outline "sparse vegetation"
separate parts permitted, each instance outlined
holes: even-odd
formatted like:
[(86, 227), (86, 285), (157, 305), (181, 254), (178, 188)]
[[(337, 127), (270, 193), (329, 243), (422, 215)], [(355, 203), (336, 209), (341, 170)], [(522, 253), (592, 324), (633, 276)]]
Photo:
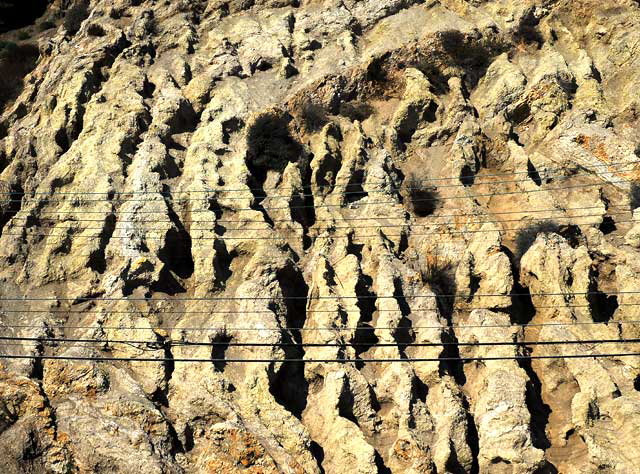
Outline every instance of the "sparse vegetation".
[(631, 210), (636, 210), (634, 209), (640, 208), (640, 184), (638, 183), (632, 183), (631, 186), (629, 195), (630, 205)]
[(516, 255), (519, 260), (529, 249), (533, 244), (540, 233), (555, 233), (561, 235), (561, 228), (556, 222), (545, 220), (530, 225), (519, 230), (517, 234), (515, 242), (516, 250)]
[(412, 173), (407, 176), (402, 185), (402, 193), (409, 211), (414, 213), (417, 217), (425, 217), (434, 213), (439, 204), (439, 194), (437, 188), (428, 185), (426, 180), (422, 179), (416, 174)]
[(40, 31), (44, 31), (52, 29), (56, 27), (56, 24), (53, 22), (49, 20), (46, 20), (41, 23), (40, 23), (38, 27), (39, 27)]
[(87, 34), (91, 36), (98, 37), (104, 36), (106, 33), (103, 27), (100, 25), (96, 23), (90, 23), (87, 28)]
[(31, 37), (30, 33), (26, 31), (20, 31), (17, 36), (18, 40), (23, 41), (30, 39)]
[(302, 147), (291, 135), (289, 128), (289, 117), (281, 112), (272, 112), (259, 115), (249, 127), (247, 137), (248, 150), (247, 155), (247, 163), (250, 168), (264, 170), (275, 170), (282, 171), (289, 162), (297, 161), (302, 152)]
[(308, 132), (314, 132), (323, 128), (329, 121), (326, 111), (323, 107), (308, 100), (301, 108), (299, 117), (303, 131)]
[(436, 289), (441, 289), (447, 286), (448, 283), (452, 276), (452, 265), (450, 261), (442, 257), (437, 253), (427, 255), (424, 259), (420, 259), (416, 251), (415, 258), (414, 269), (419, 273), (422, 283), (430, 285)]
[(423, 284), (428, 285), (437, 296), (437, 302), (442, 315), (447, 318), (451, 315), (455, 301), (456, 287), (454, 266), (450, 260), (440, 255), (436, 251), (420, 258), (416, 250), (414, 257), (408, 264), (416, 271), (417, 271)]
[(71, 34), (74, 34), (78, 32), (81, 26), (83, 21), (87, 18), (89, 14), (88, 10), (87, 5), (83, 3), (77, 4), (66, 12), (64, 20), (64, 27), (67, 32)]
[(5, 182), (0, 180), (0, 217), (9, 210), (11, 203), (10, 186)]
[(352, 120), (353, 121), (357, 120), (362, 122), (372, 115), (374, 110), (370, 105), (363, 102), (344, 102), (340, 104), (339, 114)]

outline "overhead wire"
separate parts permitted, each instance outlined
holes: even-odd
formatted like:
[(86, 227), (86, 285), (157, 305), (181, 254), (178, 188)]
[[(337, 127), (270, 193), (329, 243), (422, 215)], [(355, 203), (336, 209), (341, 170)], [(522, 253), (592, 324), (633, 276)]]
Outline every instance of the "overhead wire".
[[(185, 326), (151, 326), (147, 327), (135, 326), (105, 326), (101, 324), (93, 325), (80, 325), (42, 324), (38, 325), (30, 324), (0, 324), (0, 328), (8, 328), (17, 330), (26, 329), (40, 329), (63, 330), (86, 329), (116, 331), (157, 331), (178, 330), (186, 332), (273, 332), (290, 331), (305, 332), (326, 331), (330, 332), (351, 331), (395, 331), (408, 329), (397, 326), (375, 326), (363, 325), (359, 326), (293, 327), (263, 327), (257, 326), (253, 327), (245, 326), (236, 327), (224, 325), (216, 326), (199, 326), (195, 327)], [(456, 329), (483, 329), (506, 328), (517, 328), (521, 329), (547, 327), (565, 327), (598, 325), (607, 326), (640, 325), (640, 320), (630, 320), (624, 321), (613, 320), (604, 322), (582, 321), (543, 323), (501, 324), (497, 323), (481, 324), (453, 324), (449, 325), (445, 322), (441, 325), (416, 325), (409, 328), (413, 331), (427, 329), (431, 330)]]
[[(419, 186), (391, 186), (384, 189), (370, 189), (365, 193), (382, 193), (421, 190), (426, 190), (452, 188), (468, 188), (472, 186), (512, 184), (531, 182), (530, 177), (524, 179), (500, 181), (475, 181), (471, 184), (460, 183), (425, 187)], [(140, 199), (116, 198), (115, 195), (127, 195), (127, 192), (114, 192), (114, 197), (98, 199), (82, 199), (81, 204), (96, 202), (123, 203), (144, 202), (162, 202), (157, 199)], [(209, 202), (212, 198), (204, 197), (173, 198), (173, 194), (160, 191), (144, 191), (149, 195), (169, 197), (172, 204), (199, 201)], [(65, 200), (54, 200), (47, 198), (36, 199), (28, 197), (28, 193), (22, 195), (22, 199), (9, 199), (5, 202), (14, 203), (28, 203), (33, 202), (41, 204), (62, 203), (69, 202)], [(310, 197), (317, 197), (312, 193), (297, 193), (286, 195), (265, 195), (264, 199), (290, 199), (295, 196), (299, 198)], [(333, 196), (363, 195), (363, 190), (345, 191), (337, 193), (329, 193)], [(545, 172), (545, 179), (571, 178), (576, 175), (550, 175)], [(249, 190), (230, 190), (220, 189), (209, 193), (236, 192), (249, 192)], [(356, 187), (371, 184), (367, 182), (360, 183), (348, 183), (346, 187)], [(248, 197), (223, 197), (224, 201), (235, 200), (246, 200)], [(298, 189), (310, 188), (312, 186), (302, 186)], [(630, 163), (622, 163), (621, 166), (630, 166)], [(613, 172), (612, 166), (608, 166), (608, 171)], [(614, 170), (621, 174), (625, 171)], [(582, 170), (590, 173), (594, 172), (590, 170)], [(190, 191), (184, 191), (181, 193), (190, 193)]]
[[(492, 196), (497, 195), (520, 194), (524, 192), (530, 192), (545, 191), (554, 190), (553, 189), (528, 190), (513, 192), (500, 193), (496, 193), (473, 195), (468, 195), (448, 197), (441, 198), (427, 199), (423, 201), (431, 201), (447, 199), (458, 199), (468, 197)], [(580, 188), (584, 187), (601, 185), (606, 184), (612, 184), (626, 182), (632, 182), (630, 181), (619, 181), (615, 182), (611, 181), (610, 182), (606, 182), (588, 185), (570, 186), (566, 186), (562, 188), (554, 188), (557, 189), (561, 189)], [(320, 205), (318, 206), (290, 206), (282, 208), (270, 208), (273, 209), (285, 209), (304, 208), (309, 207), (313, 208), (320, 207), (333, 207), (335, 206), (329, 205)], [(459, 297), (456, 295), (433, 295), (417, 296), (417, 295), (412, 298), (419, 297)], [(572, 218), (589, 217), (593, 216), (569, 216), (567, 217), (561, 217), (569, 219)], [(366, 204), (373, 204), (396, 203), (394, 202), (386, 202), (371, 202)], [(474, 295), (477, 296), (517, 296), (515, 295)], [(222, 359), (221, 362), (232, 362), (233, 360)], [(28, 299), (22, 298), (21, 301), (29, 301), (34, 299)], [(144, 301), (158, 301), (156, 300), (151, 300), (145, 297)], [(586, 357), (595, 357), (599, 355), (586, 355)], [(433, 361), (440, 361), (446, 359), (438, 358)], [(250, 208), (248, 209), (236, 209), (239, 210), (255, 210)], [(375, 298), (384, 298), (386, 297), (380, 296), (375, 296)], [(638, 355), (640, 354), (620, 354), (622, 355)], [(399, 359), (399, 361), (406, 361), (409, 359)], [(206, 362), (212, 362), (212, 359), (207, 359)], [(407, 344), (400, 344), (402, 347), (407, 346)], [(359, 327), (355, 329), (365, 329), (364, 327)], [(481, 358), (481, 360), (492, 360), (485, 358)], [(222, 221), (218, 220), (213, 222), (219, 223)], [(336, 205), (335, 207), (343, 207), (341, 205)], [(485, 183), (488, 184), (499, 184), (494, 182), (495, 183)], [(462, 360), (472, 360), (470, 359), (465, 359), (459, 358)], [(637, 293), (635, 292), (623, 292), (626, 293)], [(229, 298), (216, 298), (219, 299), (229, 299)], [(397, 296), (393, 296), (393, 298), (400, 298)], [(299, 330), (303, 330), (306, 328), (299, 328)], [(377, 226), (378, 228), (387, 226)], [(397, 346), (399, 344), (393, 344), (393, 346)], [(111, 358), (110, 358), (107, 360), (116, 360)], [(501, 358), (493, 360), (503, 360)], [(177, 361), (176, 359), (170, 359), (173, 361)], [(528, 296), (526, 295), (516, 295), (519, 296)], [(362, 299), (362, 297), (357, 297), (355, 298)], [(251, 360), (257, 362), (260, 360)], [(286, 299), (294, 298), (295, 297), (290, 297)], [(301, 298), (307, 299), (307, 297), (303, 297)], [(393, 329), (397, 330), (400, 328), (395, 328)], [(269, 209), (267, 208), (263, 208), (264, 210)], [(93, 236), (96, 237), (103, 237), (101, 236)], [(567, 295), (565, 294), (557, 294), (560, 295)], [(530, 295), (533, 296), (540, 296), (538, 295)], [(443, 345), (441, 343), (436, 345)], [(337, 362), (341, 360), (336, 359)], [(453, 178), (446, 178), (449, 179), (455, 179)], [(595, 216), (601, 216), (600, 214)], [(250, 299), (256, 299), (255, 297)], [(272, 297), (267, 299), (273, 299)], [(173, 302), (176, 299), (172, 299)], [(483, 327), (489, 327), (484, 325)], [(512, 342), (507, 344), (513, 344)], [(157, 360), (156, 358), (151, 360)], [(350, 360), (344, 360), (348, 362)], [(282, 362), (281, 360), (276, 362)], [(459, 179), (460, 177), (454, 178)], [(529, 357), (523, 357), (526, 358), (531, 358)], [(575, 341), (576, 343), (579, 341)], [(230, 298), (233, 299), (237, 298)], [(560, 212), (562, 211), (558, 210)]]
[(636, 357), (640, 356), (640, 352), (604, 353), (582, 354), (494, 356), (478, 357), (403, 358), (364, 358), (348, 359), (344, 358), (306, 359), (279, 359), (269, 358), (257, 359), (235, 358), (188, 358), (160, 357), (156, 358), (146, 357), (106, 357), (72, 356), (33, 355), (5, 354), (0, 354), (0, 359), (25, 359), (112, 362), (122, 361), (131, 362), (158, 362), (181, 363), (275, 363), (359, 363), (409, 363), (432, 362), (456, 362), (522, 360), (553, 359), (606, 358)]
[[(438, 202), (447, 200), (484, 197), (490, 197), (503, 195), (526, 194), (532, 193), (585, 188), (597, 186), (620, 184), (636, 182), (636, 180), (629, 180), (607, 181), (603, 181), (595, 183), (567, 186), (552, 188), (545, 188), (529, 190), (508, 191), (495, 193), (465, 194), (458, 196), (452, 196), (422, 199), (412, 199), (412, 203), (421, 202)], [(267, 206), (260, 206), (260, 210), (252, 207), (230, 209), (235, 212), (239, 211), (276, 210), (312, 209), (325, 208), (343, 208), (349, 204), (319, 204), (315, 205), (292, 205), (275, 207)], [(118, 215), (129, 214), (137, 215), (152, 214), (159, 214), (157, 210), (149, 211), (135, 210), (133, 211), (117, 211)], [(79, 214), (109, 214), (109, 211), (95, 211), (79, 210), (73, 209), (64, 212)], [(368, 206), (373, 205), (380, 205), (399, 204), (396, 199), (388, 201), (368, 201), (361, 203)], [(192, 209), (189, 213), (209, 213), (214, 211), (207, 209)], [(39, 215), (55, 214), (59, 214), (63, 211), (43, 211)]]
[(470, 346), (518, 346), (596, 344), (640, 344), (640, 338), (622, 339), (583, 339), (520, 341), (515, 340), (509, 341), (460, 341), (422, 342), (367, 343), (349, 342), (340, 343), (278, 342), (273, 343), (259, 342), (209, 341), (176, 341), (170, 340), (160, 341), (122, 340), (74, 338), (33, 337), (0, 336), (0, 341), (52, 343), (113, 344), (154, 346), (154, 350), (160, 350), (166, 347), (199, 346), (214, 347), (303, 347), (323, 348), (334, 347), (341, 348), (346, 346), (351, 347), (400, 347), (404, 348), (413, 347)]
[[(602, 209), (602, 206), (590, 206), (586, 207), (563, 208), (547, 209), (527, 209), (515, 211), (505, 211), (487, 212), (493, 215), (528, 214), (532, 213), (549, 212), (564, 212), (576, 210)], [(404, 216), (355, 217), (342, 217), (322, 218), (314, 219), (315, 222), (335, 222), (336, 220), (345, 221), (369, 221), (407, 219), (406, 215)], [(214, 220), (195, 220), (194, 222), (200, 224), (208, 223), (215, 224), (242, 223), (246, 224), (250, 219), (237, 219), (233, 220), (223, 219), (218, 219)], [(173, 221), (167, 217), (166, 219), (158, 220), (146, 220), (142, 222), (127, 220), (116, 222), (121, 224), (164, 223), (173, 224)], [(427, 216), (431, 218), (452, 217), (481, 217), (477, 212), (471, 213), (443, 214)], [(51, 218), (30, 216), (25, 217), (17, 216), (13, 216), (12, 221), (28, 220), (47, 221), (57, 221), (58, 219)], [(105, 223), (105, 219), (78, 219), (74, 217), (73, 219), (65, 220), (63, 222), (77, 223), (78, 222), (96, 222)], [(609, 204), (605, 210), (616, 209), (621, 209), (616, 212), (631, 212), (628, 206), (616, 205)], [(290, 217), (289, 219), (270, 219), (271, 222), (285, 222), (289, 223), (293, 221)], [(448, 208), (446, 209), (452, 211), (459, 210), (470, 210), (466, 207), (464, 208)], [(113, 213), (105, 212), (108, 215), (114, 215)], [(347, 207), (343, 210), (349, 210)]]
[[(422, 178), (415, 181), (421, 183), (454, 180), (469, 180), (479, 178), (502, 176), (513, 176), (525, 174), (531, 174), (530, 170), (524, 171), (519, 171), (485, 174), (476, 173), (474, 174), (453, 176), (449, 177), (440, 177)], [(54, 191), (48, 192), (44, 191), (28, 193), (32, 195), (49, 195), (53, 194), (66, 195), (124, 194), (133, 195), (156, 194), (164, 195), (173, 193), (150, 191), (142, 191), (118, 192), (114, 190), (106, 191), (75, 191), (71, 192), (59, 191)], [(236, 192), (257, 191), (262, 192), (270, 190), (296, 190), (300, 187), (289, 186), (291, 187), (280, 187), (266, 188), (260, 187), (254, 188), (250, 187), (242, 188), (214, 188), (203, 190), (190, 190), (178, 191), (178, 193), (204, 193), (227, 192)], [(369, 180), (358, 182), (352, 182), (349, 178), (342, 182), (335, 181), (332, 186), (362, 186), (368, 184), (384, 184), (388, 182), (388, 179), (380, 180)], [(595, 168), (599, 167), (608, 168), (620, 166), (631, 166), (640, 163), (640, 160), (605, 163), (591, 165)], [(546, 169), (547, 173), (554, 170), (566, 170), (578, 168), (582, 171), (589, 173), (594, 173), (593, 169), (588, 169), (580, 164), (575, 163), (573, 168), (566, 166), (562, 166)], [(24, 192), (10, 191), (0, 192), (0, 195), (24, 195)]]
[(178, 330), (186, 332), (272, 332), (291, 331), (304, 332), (327, 331), (331, 332), (350, 331), (375, 331), (382, 330), (394, 331), (410, 329), (415, 332), (415, 330), (472, 329), (517, 328), (521, 329), (547, 327), (597, 326), (640, 325), (640, 320), (611, 320), (609, 321), (580, 321), (533, 323), (516, 323), (502, 324), (498, 323), (476, 324), (449, 324), (445, 321), (442, 325), (416, 325), (409, 328), (404, 328), (397, 326), (372, 326), (365, 324), (357, 326), (326, 326), (322, 327), (316, 326), (291, 327), (285, 326), (280, 327), (248, 326), (230, 326), (226, 325), (212, 326), (151, 326), (147, 327), (141, 326), (106, 326), (102, 324), (86, 325), (49, 324), (44, 322), (38, 325), (32, 324), (6, 324), (0, 323), (0, 328), (8, 328), (16, 330), (27, 329), (73, 330), (78, 329), (86, 329), (116, 331), (157, 331)]
[[(440, 235), (485, 233), (502, 231), (507, 232), (520, 230), (524, 227), (485, 229), (459, 230), (433, 231), (424, 233), (418, 232), (401, 233), (397, 235), (384, 234), (388, 237)], [(269, 237), (251, 236), (240, 236), (236, 237), (223, 235), (222, 236), (174, 237), (175, 238), (185, 238), (192, 242), (205, 241), (227, 241), (240, 240), (244, 241), (265, 240), (284, 240), (285, 236), (273, 236)], [(33, 237), (59, 237), (63, 240), (70, 239), (88, 239), (105, 238), (102, 234), (85, 235), (79, 234), (75, 235), (65, 234), (38, 234), (34, 233), (26, 235)], [(337, 234), (320, 235), (308, 236), (313, 240), (322, 239), (345, 238), (357, 237), (358, 238), (374, 238), (379, 236), (379, 234), (359, 235), (355, 236), (350, 233), (341, 235)], [(164, 236), (155, 237), (145, 235), (142, 239), (146, 241), (164, 241), (168, 238)], [(108, 239), (127, 240), (131, 240), (133, 236), (127, 235), (111, 235)], [(569, 217), (573, 219), (597, 217), (601, 217), (600, 213), (597, 215), (579, 216)], [(392, 228), (407, 227), (409, 226), (388, 226), (382, 225), (375, 228), (382, 230), (388, 227)], [(616, 223), (630, 223), (636, 221), (632, 219), (627, 219), (623, 220), (617, 220)], [(2, 235), (17, 236), (25, 236), (21, 233), (7, 233)], [(56, 242), (49, 242), (48, 245), (56, 245)], [(158, 230), (151, 230), (148, 232), (161, 232)], [(442, 225), (444, 224), (432, 224), (432, 226)], [(357, 230), (349, 226), (352, 231)], [(239, 231), (243, 229), (233, 229)]]
[[(42, 310), (15, 310), (1, 309), (0, 314), (39, 314), (39, 313), (72, 315), (74, 314), (91, 315), (122, 314), (131, 315), (138, 314), (142, 311), (134, 311), (130, 310), (126, 311), (112, 310), (107, 311), (103, 310), (92, 311), (76, 310), (56, 310), (52, 309)], [(207, 311), (187, 310), (179, 311), (163, 311), (160, 313), (151, 313), (154, 315), (191, 315), (195, 314), (214, 315), (234, 315), (239, 314), (243, 315), (264, 314), (274, 314), (273, 310), (264, 310), (220, 311), (211, 310)], [(469, 311), (481, 309), (486, 310), (496, 310), (496, 306), (478, 306), (465, 304), (462, 308), (455, 308), (460, 310)], [(337, 309), (328, 309), (326, 310), (306, 310), (305, 314), (335, 313)], [(436, 311), (433, 309), (412, 309), (410, 314), (417, 314)], [(562, 308), (584, 308), (592, 306), (588, 304), (580, 305), (566, 304)], [(557, 305), (536, 305), (535, 309), (542, 309), (557, 308)], [(388, 312), (398, 312), (398, 309), (386, 309), (383, 308), (374, 310), (379, 313)], [(640, 306), (640, 303), (618, 303), (618, 307), (634, 306)], [(336, 300), (340, 300), (341, 296), (336, 296)], [(590, 324), (601, 324), (599, 323), (587, 323)]]
[[(543, 216), (535, 219), (527, 220), (521, 218), (515, 219), (493, 220), (489, 219), (466, 221), (453, 221), (422, 223), (417, 223), (407, 222), (400, 224), (385, 224), (381, 223), (376, 225), (338, 226), (329, 226), (325, 230), (344, 230), (402, 228), (408, 227), (413, 228), (422, 228), (449, 225), (461, 225), (484, 224), (490, 223), (501, 224), (512, 222), (530, 222), (534, 220), (567, 220), (588, 218), (595, 217), (602, 217), (607, 211), (594, 214), (587, 214), (572, 216)], [(23, 234), (12, 234), (8, 233), (5, 235), (24, 236), (34, 236), (49, 237), (53, 236), (70, 237), (102, 237), (105, 230), (104, 226), (100, 227), (84, 227), (78, 230), (83, 232), (89, 230), (101, 231), (101, 234), (91, 235), (84, 235), (69, 233), (72, 228), (67, 228), (67, 233), (51, 234), (39, 234), (35, 233)], [(276, 227), (270, 227), (268, 222), (262, 222), (267, 227), (255, 228), (249, 227), (225, 228), (223, 233), (219, 238), (224, 240), (224, 235), (228, 232), (241, 231), (245, 232), (250, 231), (274, 231), (283, 230)], [(170, 229), (164, 228), (152, 228), (136, 227), (136, 231), (143, 230), (147, 232), (165, 232)], [(188, 232), (201, 231), (211, 231), (213, 227), (190, 227)], [(127, 223), (122, 223), (122, 226), (109, 227), (109, 232), (115, 232), (119, 230), (131, 230), (124, 227)], [(633, 222), (632, 218), (629, 220), (617, 220), (618, 223)], [(122, 237), (112, 236), (109, 238), (131, 238), (127, 236)], [(197, 237), (189, 237), (193, 240), (202, 239)], [(66, 229), (53, 229), (63, 231)], [(521, 211), (524, 215), (527, 212)], [(434, 219), (440, 216), (433, 216)], [(313, 225), (310, 229), (314, 229)]]
[[(84, 296), (71, 298), (67, 297), (46, 297), (6, 296), (0, 297), (0, 301), (48, 301), (55, 302), (70, 301), (77, 304), (100, 301), (143, 301), (147, 302), (206, 301), (254, 301), (259, 300), (263, 301), (292, 300), (304, 301), (309, 300), (354, 299), (358, 300), (365, 299), (396, 299), (400, 300), (424, 298), (462, 298), (466, 299), (480, 297), (522, 297), (559, 296), (570, 297), (596, 295), (602, 294), (598, 291), (589, 291), (576, 293), (558, 292), (522, 293), (489, 293), (483, 294), (479, 293), (461, 294), (423, 294), (404, 296), (406, 295), (376, 295), (312, 296), (280, 296), (276, 295), (268, 296), (241, 297), (231, 296), (203, 297), (179, 297), (157, 298), (135, 297), (100, 297)], [(627, 291), (610, 291), (608, 295), (631, 295), (640, 294), (640, 290), (631, 290)]]

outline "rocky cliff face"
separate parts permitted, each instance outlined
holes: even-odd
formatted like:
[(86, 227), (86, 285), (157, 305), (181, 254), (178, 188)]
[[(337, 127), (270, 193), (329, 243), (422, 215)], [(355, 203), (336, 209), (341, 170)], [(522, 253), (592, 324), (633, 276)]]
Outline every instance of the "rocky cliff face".
[[(0, 350), (4, 357), (0, 371), (0, 455), (6, 472), (491, 473), (632, 473), (640, 471), (640, 359), (637, 345), (640, 295), (640, 196), (633, 182), (639, 178), (640, 5), (637, 0), (204, 0), (184, 1), (92, 0), (76, 29), (67, 21), (39, 35), (40, 56), (20, 95), (3, 109), (0, 126)], [(46, 15), (60, 19), (73, 6), (62, 0), (51, 3)]]

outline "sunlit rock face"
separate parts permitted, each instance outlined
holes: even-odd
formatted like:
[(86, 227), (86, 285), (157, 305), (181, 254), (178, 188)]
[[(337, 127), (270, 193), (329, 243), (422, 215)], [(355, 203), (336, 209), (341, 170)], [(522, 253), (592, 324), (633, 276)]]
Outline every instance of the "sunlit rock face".
[(637, 347), (640, 294), (640, 213), (638, 119), (640, 7), (635, 0), (274, 0), (188, 1), (92, 0), (86, 3), (57, 0), (45, 7), (39, 2), (1, 3), (0, 138), (0, 455), (6, 473), (92, 472), (411, 473), (640, 473), (640, 360)]

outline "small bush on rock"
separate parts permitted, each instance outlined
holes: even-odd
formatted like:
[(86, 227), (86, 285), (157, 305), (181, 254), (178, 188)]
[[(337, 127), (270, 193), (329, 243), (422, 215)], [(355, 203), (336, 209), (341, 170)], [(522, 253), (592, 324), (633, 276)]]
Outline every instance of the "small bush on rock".
[(437, 296), (437, 303), (442, 315), (447, 318), (451, 315), (455, 302), (457, 290), (455, 279), (455, 268), (452, 262), (448, 259), (439, 255), (437, 251), (421, 258), (416, 251), (414, 257), (408, 264), (419, 274), (422, 283), (428, 285)]
[(105, 35), (106, 33), (103, 27), (100, 25), (96, 23), (92, 23), (88, 25), (87, 30), (86, 30), (88, 35), (96, 37), (101, 37)]
[(419, 217), (425, 217), (434, 213), (439, 204), (440, 198), (436, 187), (428, 185), (426, 180), (422, 179), (415, 174), (411, 173), (403, 182), (402, 191), (404, 198), (409, 210)]
[(65, 15), (64, 22), (64, 27), (67, 32), (71, 34), (74, 34), (78, 32), (81, 26), (83, 21), (88, 17), (89, 13), (86, 4), (82, 3), (76, 5), (67, 11)]
[(419, 273), (422, 283), (430, 285), (436, 289), (443, 289), (448, 287), (450, 279), (452, 278), (452, 266), (451, 262), (435, 253), (428, 255), (423, 259), (419, 259), (417, 253), (414, 266), (415, 270)]
[(320, 106), (311, 102), (306, 102), (302, 107), (299, 115), (302, 127), (305, 132), (314, 132), (323, 128), (329, 121), (327, 114), (323, 107)]
[(302, 152), (302, 147), (291, 135), (289, 128), (289, 122), (287, 114), (276, 112), (271, 112), (259, 115), (249, 127), (247, 137), (247, 163), (250, 169), (271, 170), (283, 171), (288, 163), (297, 161)]

